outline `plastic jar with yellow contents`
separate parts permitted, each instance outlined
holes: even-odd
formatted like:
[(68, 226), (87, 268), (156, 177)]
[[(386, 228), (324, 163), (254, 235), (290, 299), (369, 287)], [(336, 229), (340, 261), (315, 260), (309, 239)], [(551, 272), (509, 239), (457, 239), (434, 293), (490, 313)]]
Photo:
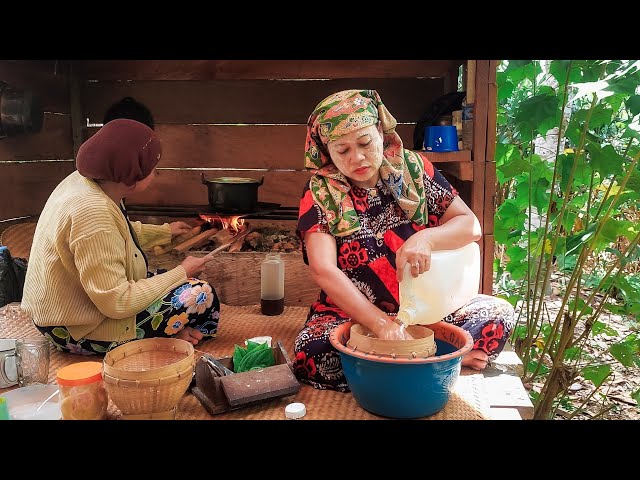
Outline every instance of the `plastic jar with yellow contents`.
[(102, 362), (79, 362), (59, 369), (57, 373), (57, 380), (60, 390), (60, 398), (62, 418), (66, 420), (100, 420), (105, 419), (108, 405), (108, 396), (103, 384), (102, 373)]

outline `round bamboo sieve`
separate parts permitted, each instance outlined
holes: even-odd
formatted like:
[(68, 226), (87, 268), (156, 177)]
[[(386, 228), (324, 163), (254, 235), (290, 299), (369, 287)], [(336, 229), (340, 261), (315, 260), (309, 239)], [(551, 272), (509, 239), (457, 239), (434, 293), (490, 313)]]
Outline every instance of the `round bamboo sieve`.
[(385, 340), (379, 339), (367, 328), (359, 324), (354, 324), (351, 328), (349, 341), (347, 343), (347, 347), (366, 353), (397, 358), (427, 358), (436, 354), (436, 346), (434, 338), (434, 332), (430, 329), (424, 326), (414, 325), (407, 327), (407, 332), (413, 336), (414, 340)]

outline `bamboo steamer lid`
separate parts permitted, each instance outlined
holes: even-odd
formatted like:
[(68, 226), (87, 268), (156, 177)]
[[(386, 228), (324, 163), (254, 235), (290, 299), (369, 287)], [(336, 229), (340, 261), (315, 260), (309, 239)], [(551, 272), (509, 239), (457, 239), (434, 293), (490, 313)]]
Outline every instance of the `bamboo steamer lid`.
[(359, 324), (355, 324), (351, 327), (350, 338), (346, 345), (354, 350), (372, 354), (386, 356), (393, 358), (427, 358), (436, 354), (436, 346), (434, 338), (434, 332), (430, 329), (424, 326), (414, 325), (407, 327), (407, 331), (415, 338), (412, 340), (386, 340), (378, 339), (369, 329)]

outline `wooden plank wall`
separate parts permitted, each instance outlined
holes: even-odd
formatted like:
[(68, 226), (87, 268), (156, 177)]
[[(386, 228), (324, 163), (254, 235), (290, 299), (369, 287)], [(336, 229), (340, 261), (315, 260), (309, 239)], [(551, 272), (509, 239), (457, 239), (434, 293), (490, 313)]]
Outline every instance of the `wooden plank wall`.
[[(292, 60), (246, 61), (216, 61), (91, 61), (75, 63), (82, 79), (81, 96), (84, 114), (90, 124), (101, 124), (104, 112), (112, 103), (126, 96), (131, 96), (148, 106), (153, 113), (157, 132), (163, 144), (163, 158), (159, 167), (160, 175), (148, 190), (128, 199), (129, 204), (159, 205), (207, 203), (207, 188), (201, 182), (202, 172), (208, 178), (223, 176), (239, 176), (265, 179), (259, 190), (259, 200), (297, 207), (302, 189), (310, 174), (302, 167), (307, 118), (317, 103), (333, 92), (353, 88), (375, 88), (399, 123), (398, 131), (406, 144), (411, 146), (415, 123), (433, 100), (446, 92), (445, 81), (462, 61), (322, 61), (296, 61)], [(86, 130), (86, 138), (97, 131), (97, 126)]]
[[(434, 99), (456, 88), (456, 73), (463, 60), (383, 60), (371, 61), (279, 60), (257, 61), (233, 60), (207, 61), (0, 61), (0, 79), (17, 88), (34, 91), (42, 97), (45, 110), (43, 130), (36, 134), (0, 139), (0, 178), (4, 181), (0, 199), (0, 230), (22, 218), (38, 215), (53, 188), (74, 169), (74, 148), (96, 132), (109, 105), (125, 96), (132, 96), (147, 105), (153, 113), (164, 150), (159, 176), (146, 192), (128, 198), (129, 204), (163, 205), (207, 203), (207, 190), (199, 177), (240, 176), (266, 179), (259, 190), (259, 200), (297, 207), (300, 194), (309, 174), (302, 168), (306, 121), (314, 106), (330, 93), (347, 88), (370, 88), (378, 90), (390, 111), (399, 122), (398, 131), (406, 145), (411, 145), (415, 123)], [(471, 158), (468, 152), (435, 155), (431, 158), (459, 190), (481, 222), (485, 237), (483, 243), (483, 275), (481, 291), (491, 293), (493, 245), (493, 196), (495, 192), (495, 61), (477, 60), (475, 77), (474, 146)]]
[(70, 66), (67, 62), (55, 61), (35, 61), (1, 60), (0, 65), (0, 80), (19, 90), (35, 92), (42, 99), (44, 114), (42, 130), (38, 133), (17, 135), (0, 139), (0, 177), (2, 184), (0, 191), (0, 231), (20, 220), (25, 220), (40, 213), (48, 197), (58, 183), (74, 169), (68, 83)]

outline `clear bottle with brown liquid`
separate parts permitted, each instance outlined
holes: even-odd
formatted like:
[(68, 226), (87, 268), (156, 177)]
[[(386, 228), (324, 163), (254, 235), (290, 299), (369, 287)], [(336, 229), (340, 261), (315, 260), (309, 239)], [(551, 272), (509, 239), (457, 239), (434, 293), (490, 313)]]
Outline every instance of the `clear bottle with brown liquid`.
[(282, 313), (284, 309), (284, 262), (279, 253), (268, 253), (263, 261), (261, 265), (261, 313), (264, 315), (278, 315)]

